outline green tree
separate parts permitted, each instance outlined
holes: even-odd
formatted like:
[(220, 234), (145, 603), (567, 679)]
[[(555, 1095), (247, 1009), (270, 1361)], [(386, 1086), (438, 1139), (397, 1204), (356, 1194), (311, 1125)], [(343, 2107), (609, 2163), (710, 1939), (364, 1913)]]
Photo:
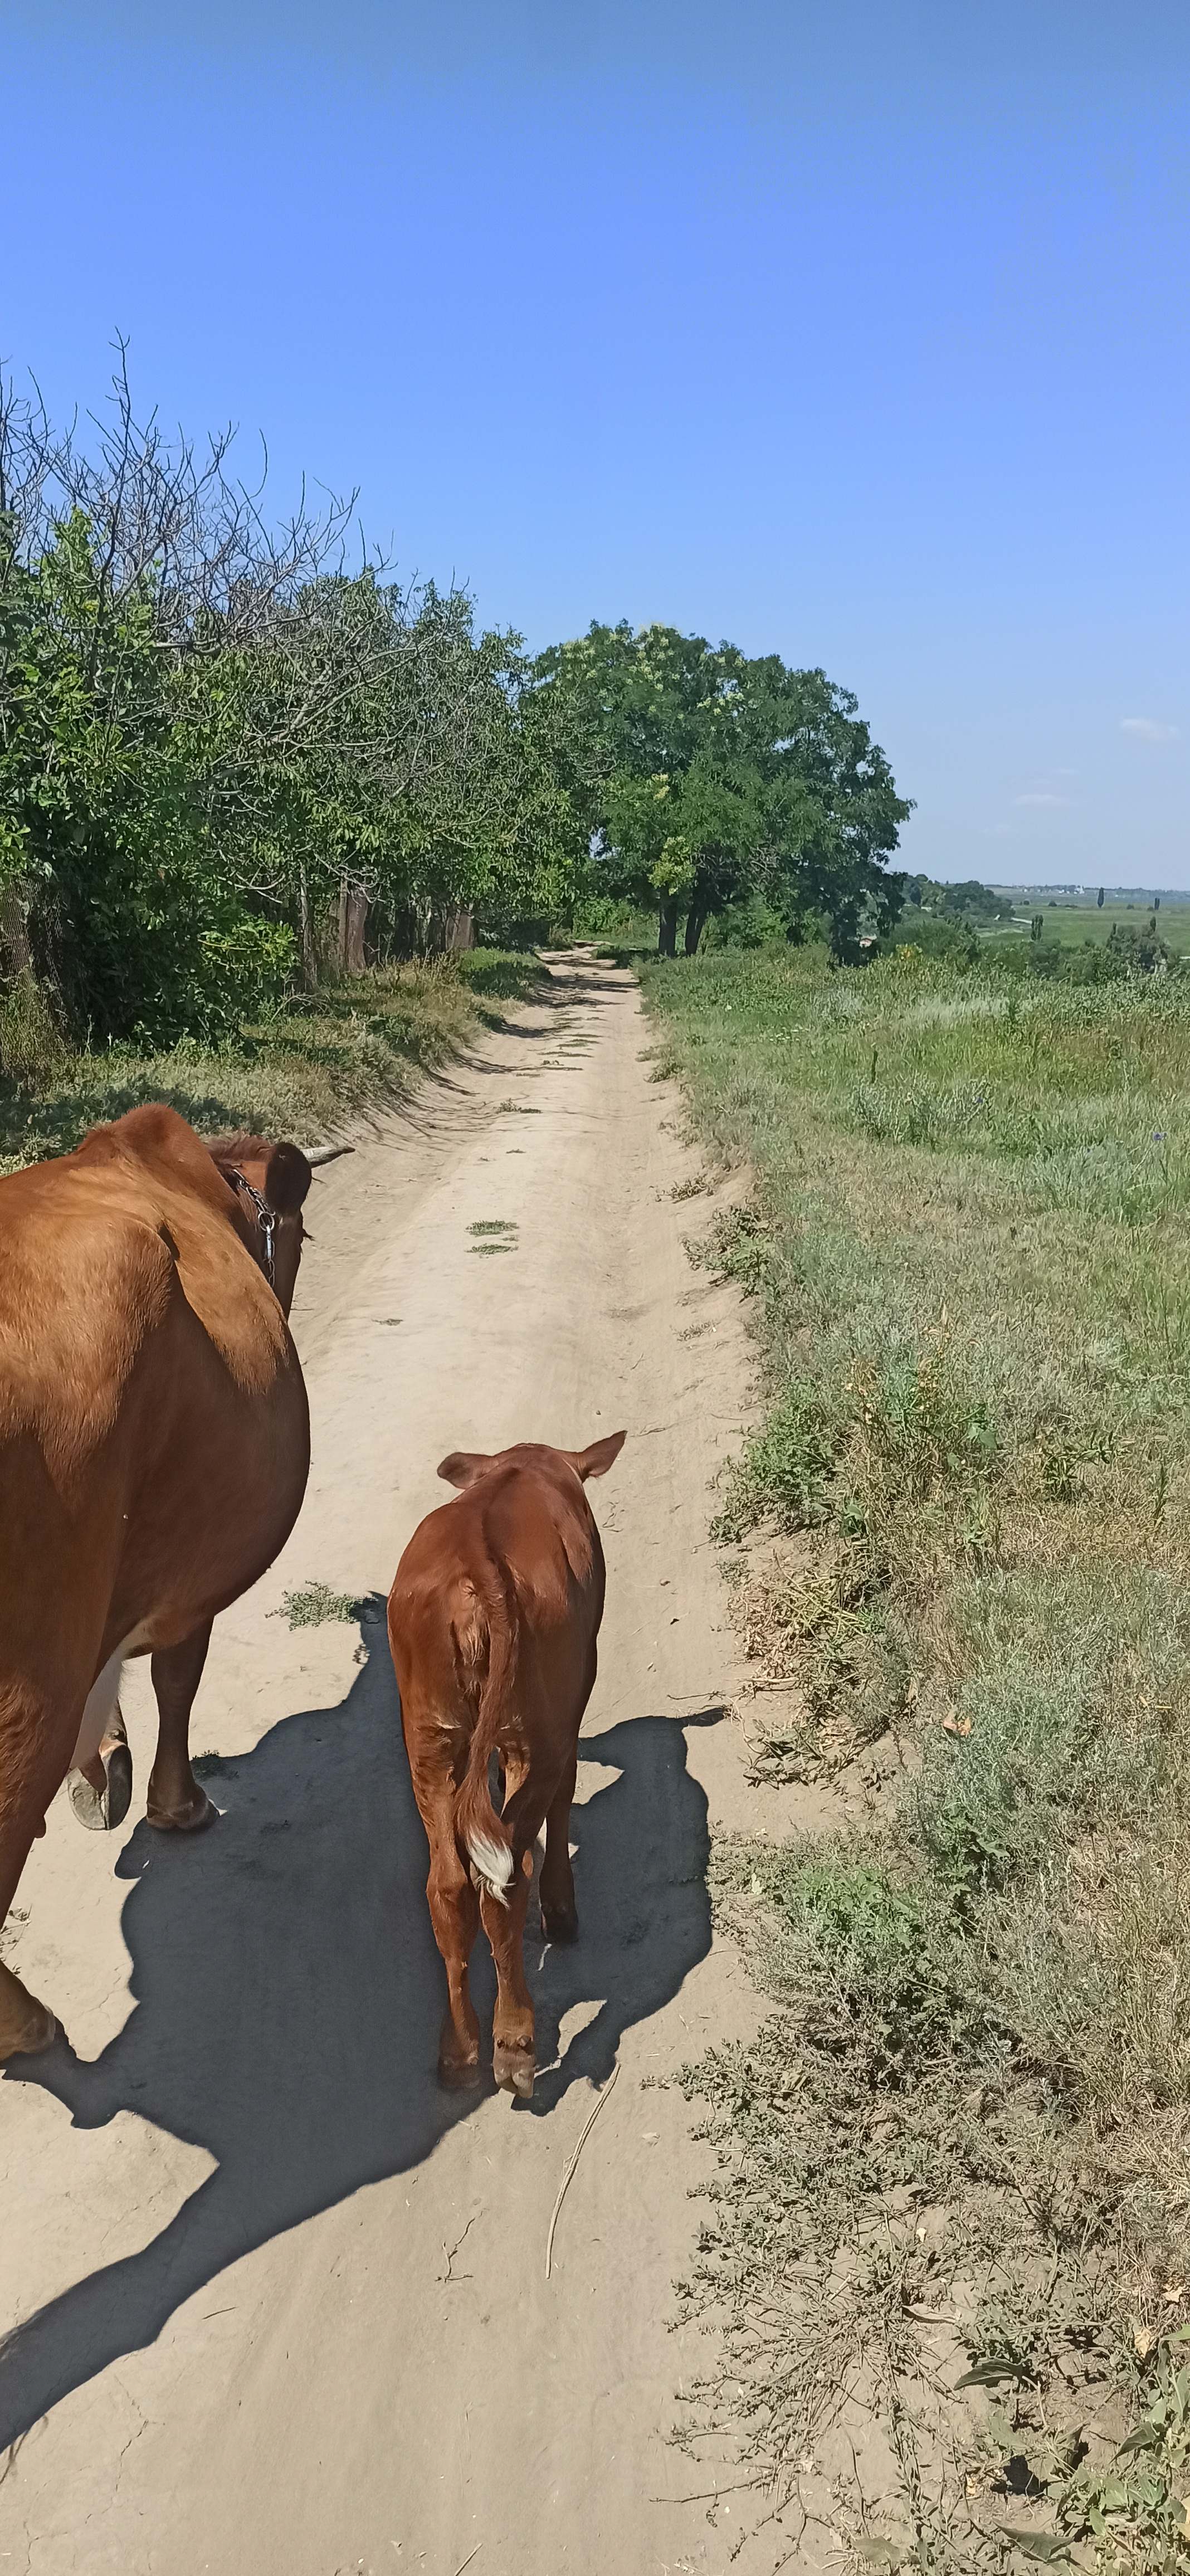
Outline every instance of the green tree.
[(887, 929), (899, 910), (901, 882), (886, 870), (909, 804), (897, 796), (887, 762), (858, 716), (856, 701), (817, 672), (790, 671), (776, 655), (750, 660), (734, 648), (661, 626), (633, 629), (593, 625), (586, 636), (539, 656), (526, 699), (530, 723), (552, 706), (553, 735), (566, 737), (563, 786), (590, 836), (592, 884), (657, 906), (660, 953), (673, 954), (683, 913), (687, 953), (696, 951), (707, 919), (747, 893), (760, 893), (779, 912), (794, 940), (822, 920), (837, 958), (856, 955), (861, 924)]
[(8, 548), (0, 570), (0, 631), (4, 661), (0, 709), (0, 838), (9, 885), (8, 946), (17, 940), (17, 963), (32, 965), (69, 1023), (101, 1034), (167, 1036), (191, 1028), (216, 1031), (240, 1005), (285, 981), (290, 945), (280, 926), (251, 920), (212, 843), (205, 801), (176, 701), (172, 664), (159, 636), (151, 576), (106, 600), (94, 529), (75, 510), (33, 564), (22, 565)]
[(751, 754), (765, 783), (768, 840), (759, 854), (759, 884), (786, 920), (789, 936), (797, 941), (819, 924), (825, 925), (832, 956), (839, 962), (855, 961), (864, 925), (881, 938), (890, 932), (902, 908), (904, 879), (887, 866), (913, 805), (898, 794), (888, 760), (859, 715), (855, 696), (830, 682), (821, 670), (796, 671), (772, 656), (744, 666)]
[(329, 953), (341, 968), (363, 965), (365, 950), (441, 944), (449, 923), (483, 903), (500, 914), (564, 907), (584, 844), (548, 734), (519, 717), (526, 667), (518, 637), (474, 632), (471, 600), (459, 589), (403, 588), (376, 562), (349, 574), (340, 557), (348, 504), (266, 527), (257, 496), (228, 480), (225, 440), (204, 461), (135, 423), (121, 352), (110, 417), (88, 453), (0, 389), (0, 980), (35, 971), (58, 1016), (80, 1032), (166, 1041), (188, 1030), (211, 1035), (278, 996), (299, 963), (311, 983)]

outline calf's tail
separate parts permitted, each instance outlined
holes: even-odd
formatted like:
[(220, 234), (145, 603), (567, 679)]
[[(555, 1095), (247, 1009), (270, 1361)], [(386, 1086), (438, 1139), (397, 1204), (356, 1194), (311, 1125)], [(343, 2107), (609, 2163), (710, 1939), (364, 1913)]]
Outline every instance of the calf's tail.
[(516, 1657), (516, 1627), (514, 1607), (494, 1573), (482, 1606), (488, 1634), (488, 1670), (480, 1694), (478, 1714), (467, 1769), (456, 1798), (454, 1821), (456, 1841), (484, 1891), (505, 1906), (514, 1872), (514, 1854), (508, 1828), (493, 1807), (488, 1786), (489, 1760), (497, 1743), (513, 1680)]

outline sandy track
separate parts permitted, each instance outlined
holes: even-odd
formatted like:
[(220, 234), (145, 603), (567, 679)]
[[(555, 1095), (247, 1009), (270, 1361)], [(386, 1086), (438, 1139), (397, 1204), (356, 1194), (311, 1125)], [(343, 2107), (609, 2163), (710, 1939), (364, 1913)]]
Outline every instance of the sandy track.
[[(499, 2576), (723, 2569), (741, 2530), (737, 2497), (709, 2527), (704, 2505), (676, 2501), (714, 2481), (667, 2441), (679, 2388), (714, 2364), (714, 2345), (673, 2325), (673, 2281), (690, 2263), (707, 2160), (672, 2077), (682, 2059), (756, 2014), (736, 1958), (711, 1938), (703, 1876), (708, 1817), (758, 1817), (723, 1706), (738, 1671), (707, 1528), (709, 1480), (738, 1427), (747, 1369), (731, 1294), (690, 1269), (681, 1246), (694, 1214), (670, 1196), (691, 1160), (663, 1123), (673, 1098), (650, 1084), (636, 988), (610, 969), (560, 967), (552, 1004), (517, 1009), (506, 1029), (316, 1183), (294, 1324), (311, 1391), (315, 1463), (298, 1531), (268, 1578), (219, 1623), (192, 1736), (229, 1759), (210, 1786), (225, 1815), (204, 1842), (173, 1846), (139, 1823), (113, 1840), (82, 1834), (60, 1798), (22, 1886), (14, 1964), (63, 2017), (73, 2048), (13, 2067), (0, 2085), (0, 2328), (22, 2327), (0, 2354), (0, 2515), (0, 2575), (322, 2576), (392, 2569)], [(445, 1496), (433, 1472), (445, 1451), (539, 1437), (575, 1445), (626, 1424), (630, 1440), (594, 1499), (610, 1567), (599, 1682), (587, 1716), (573, 1837), (582, 1936), (571, 1953), (527, 1942), (539, 2020), (535, 2101), (442, 2098), (432, 2081), (443, 1987), (424, 1902), (425, 1845), (410, 1794), (382, 1625), (290, 1629), (275, 1613), (283, 1593), (315, 1578), (354, 1595), (383, 1594), (414, 1521)], [(553, 2198), (594, 2093), (620, 2065), (564, 2204), (549, 2283), (543, 2257)], [(135, 1667), (125, 1693), (141, 1809), (152, 1739), (146, 1672)], [(513, 1250), (483, 1253), (470, 1226), (511, 1224)]]

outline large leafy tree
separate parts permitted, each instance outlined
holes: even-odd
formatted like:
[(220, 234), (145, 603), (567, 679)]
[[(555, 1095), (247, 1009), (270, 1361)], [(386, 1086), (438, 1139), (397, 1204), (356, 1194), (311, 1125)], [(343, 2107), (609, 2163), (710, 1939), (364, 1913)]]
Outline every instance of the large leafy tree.
[(836, 957), (854, 956), (863, 922), (886, 929), (900, 907), (900, 881), (887, 867), (909, 809), (852, 698), (817, 671), (790, 671), (777, 656), (749, 659), (736, 648), (654, 625), (636, 633), (625, 624), (591, 627), (587, 635), (539, 656), (526, 697), (526, 722), (548, 722), (563, 752), (565, 790), (590, 831), (593, 882), (658, 907), (660, 951), (673, 954), (683, 914), (687, 952), (696, 950), (707, 919), (745, 893), (762, 892), (797, 939), (816, 921), (824, 923)]

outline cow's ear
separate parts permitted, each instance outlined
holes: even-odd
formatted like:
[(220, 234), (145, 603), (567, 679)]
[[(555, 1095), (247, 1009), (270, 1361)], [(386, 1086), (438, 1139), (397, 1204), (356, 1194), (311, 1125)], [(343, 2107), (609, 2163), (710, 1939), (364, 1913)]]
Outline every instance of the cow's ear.
[(581, 1481), (606, 1474), (614, 1463), (626, 1441), (626, 1431), (620, 1431), (592, 1444), (582, 1452), (573, 1454), (573, 1463)]
[(269, 1205), (281, 1215), (296, 1213), (304, 1203), (311, 1185), (311, 1168), (302, 1150), (290, 1141), (276, 1142), (269, 1148), (263, 1193)]
[(443, 1460), (437, 1470), (438, 1477), (457, 1488), (464, 1489), (488, 1468), (492, 1462), (490, 1455), (479, 1453), (454, 1452)]

